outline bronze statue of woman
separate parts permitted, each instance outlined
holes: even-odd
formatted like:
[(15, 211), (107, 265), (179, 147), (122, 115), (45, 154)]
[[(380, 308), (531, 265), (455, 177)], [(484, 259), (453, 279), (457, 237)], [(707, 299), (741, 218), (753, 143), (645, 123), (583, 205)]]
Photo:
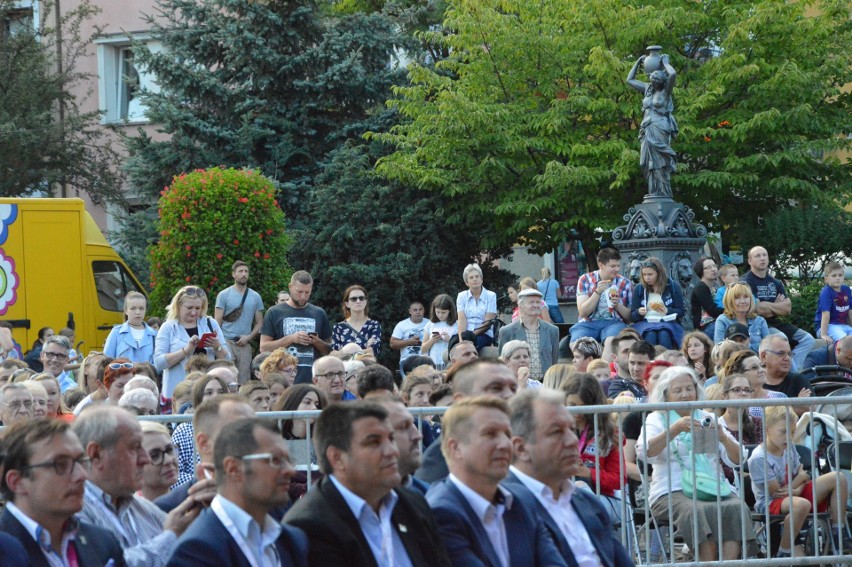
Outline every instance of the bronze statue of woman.
[(627, 76), (627, 84), (643, 94), (643, 108), (644, 116), (640, 128), (639, 138), (641, 142), (640, 162), (648, 187), (648, 195), (660, 197), (672, 197), (671, 175), (676, 169), (676, 154), (671, 146), (671, 141), (678, 133), (678, 127), (673, 115), (674, 107), (672, 92), (676, 78), (676, 72), (669, 62), (668, 55), (661, 55), (657, 69), (650, 69), (645, 66), (650, 78), (649, 84), (635, 79), (636, 73), (647, 58), (644, 54), (636, 62)]

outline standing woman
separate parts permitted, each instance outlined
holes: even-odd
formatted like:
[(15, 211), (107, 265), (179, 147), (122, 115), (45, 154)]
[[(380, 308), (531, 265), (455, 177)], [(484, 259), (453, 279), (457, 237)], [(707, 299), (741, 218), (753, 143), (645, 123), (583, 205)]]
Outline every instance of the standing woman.
[(553, 323), (558, 324), (564, 324), (564, 319), (559, 308), (559, 300), (562, 296), (561, 289), (558, 282), (551, 277), (551, 270), (547, 267), (543, 267), (541, 270), (542, 279), (537, 282), (537, 288), (542, 294), (547, 307), (548, 312)]
[(749, 337), (749, 344), (752, 351), (758, 352), (761, 340), (770, 334), (766, 320), (756, 312), (756, 302), (750, 286), (745, 283), (736, 283), (727, 287), (723, 301), (724, 313), (717, 318), (714, 334), (714, 342), (719, 343), (723, 341), (728, 327), (736, 322), (748, 327)]
[(475, 345), (477, 350), (495, 344), (491, 322), (497, 315), (497, 298), (495, 293), (488, 290), (483, 286), (483, 274), (481, 268), (476, 264), (468, 264), (463, 271), (463, 280), (469, 289), (459, 293), (456, 300), (458, 315), (458, 324), (459, 334), (469, 330), (475, 334)]
[[(218, 359), (230, 359), (231, 355), (221, 329), (215, 319), (207, 316), (208, 300), (205, 292), (200, 287), (186, 286), (179, 290), (170, 303), (166, 320), (161, 326), (156, 338), (154, 358), (154, 363), (157, 370), (163, 373), (162, 390), (164, 398), (170, 399), (175, 386), (185, 378), (185, 362), (196, 353), (206, 355), (209, 360)], [(213, 334), (202, 344), (201, 337), (209, 333)]]
[(691, 310), (692, 320), (696, 330), (702, 331), (709, 337), (714, 338), (715, 321), (724, 311), (716, 305), (714, 298), (718, 287), (717, 279), (718, 269), (714, 260), (707, 257), (701, 257), (694, 264), (694, 272), (700, 281), (693, 289), (691, 297)]
[[(679, 349), (685, 332), (680, 322), (684, 314), (684, 304), (680, 286), (672, 283), (662, 263), (658, 258), (651, 257), (641, 262), (641, 282), (634, 288), (631, 309), (631, 319), (634, 323), (633, 328), (642, 335), (643, 339), (654, 345), (660, 345), (670, 349)], [(660, 318), (675, 313), (676, 319), (672, 321), (664, 321)]]
[(108, 356), (114, 358), (123, 357), (135, 362), (153, 363), (155, 345), (157, 333), (145, 323), (147, 300), (143, 294), (132, 290), (126, 296), (124, 302), (124, 312), (126, 320), (122, 325), (113, 328), (106, 340), (103, 352)]
[(681, 351), (687, 359), (687, 363), (697, 374), (702, 385), (712, 375), (714, 368), (711, 359), (711, 355), (713, 348), (713, 344), (706, 334), (700, 331), (693, 331), (685, 335)]
[(345, 319), (334, 326), (332, 334), (332, 350), (339, 351), (346, 345), (350, 343), (355, 343), (362, 349), (372, 349), (373, 354), (377, 356), (381, 353), (382, 347), (381, 343), (382, 331), (381, 324), (377, 321), (369, 318), (368, 302), (366, 289), (359, 285), (354, 285), (347, 288), (343, 294), (342, 309)]

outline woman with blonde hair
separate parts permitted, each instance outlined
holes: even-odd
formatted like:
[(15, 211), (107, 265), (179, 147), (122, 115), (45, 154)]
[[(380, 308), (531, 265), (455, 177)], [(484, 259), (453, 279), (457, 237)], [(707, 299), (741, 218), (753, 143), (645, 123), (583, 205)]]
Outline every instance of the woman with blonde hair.
[(561, 390), (562, 386), (567, 378), (574, 372), (574, 368), (572, 364), (564, 363), (557, 363), (550, 367), (545, 374), (543, 378), (542, 385), (545, 388), (556, 390)]
[(530, 347), (527, 342), (518, 340), (512, 340), (504, 344), (500, 356), (500, 360), (504, 362), (512, 371), (518, 384), (518, 389), (535, 388), (541, 388), (542, 382), (530, 378)]
[(169, 306), (166, 320), (157, 333), (154, 355), (154, 363), (158, 371), (163, 372), (162, 393), (165, 398), (170, 399), (175, 386), (185, 378), (185, 362), (195, 354), (205, 355), (209, 360), (220, 359), (232, 359), (222, 331), (214, 318), (207, 316), (208, 300), (206, 293), (202, 288), (194, 286), (185, 286), (176, 293)]
[(536, 288), (540, 291), (547, 306), (547, 310), (553, 323), (558, 324), (564, 324), (564, 319), (559, 308), (559, 301), (562, 297), (562, 292), (559, 283), (551, 277), (551, 271), (547, 266), (541, 269), (541, 279), (536, 284)]
[(752, 351), (757, 352), (762, 339), (769, 335), (769, 329), (766, 320), (761, 316), (757, 314), (755, 298), (750, 286), (745, 283), (735, 283), (727, 287), (723, 301), (724, 313), (717, 318), (714, 334), (714, 341), (718, 343), (725, 339), (727, 328), (736, 323), (743, 325), (748, 328), (749, 336), (749, 345)]

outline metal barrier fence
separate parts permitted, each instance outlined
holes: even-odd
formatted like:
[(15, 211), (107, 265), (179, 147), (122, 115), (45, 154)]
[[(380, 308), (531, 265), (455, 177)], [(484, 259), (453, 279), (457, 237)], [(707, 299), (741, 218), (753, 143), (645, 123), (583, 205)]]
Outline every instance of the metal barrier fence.
[[(761, 558), (755, 545), (743, 545), (744, 558), (723, 560), (721, 545), (715, 561), (698, 561), (696, 550), (684, 550), (680, 535), (689, 530), (696, 536), (697, 526), (676, 526), (671, 522), (656, 527), (648, 499), (640, 497), (650, 478), (649, 463), (638, 464), (643, 481), (639, 486), (639, 499), (633, 499), (634, 488), (622, 480), (619, 503), (622, 521), (619, 530), (622, 543), (631, 551), (637, 565), (677, 564), (681, 567), (715, 566), (736, 567), (814, 565), (852, 565), (852, 555), (844, 555), (827, 544), (826, 516), (815, 511), (810, 512), (806, 538), (814, 538), (813, 554), (809, 556), (779, 559)], [(807, 409), (803, 416), (813, 424), (820, 422), (822, 429), (812, 427), (804, 445), (810, 450), (810, 463), (803, 463), (814, 479), (833, 462), (837, 470), (845, 458), (848, 474), (836, 474), (835, 493), (839, 493), (841, 484), (846, 479), (852, 480), (852, 437), (848, 437), (842, 422), (846, 418), (852, 426), (852, 398), (828, 396), (819, 398), (703, 401), (658, 404), (642, 403), (619, 405), (568, 407), (571, 413), (591, 417), (602, 413), (615, 415), (621, 432), (623, 419), (631, 412), (640, 412), (643, 424), (649, 413), (657, 411), (677, 411), (690, 412), (697, 409), (711, 412), (716, 409), (782, 406)], [(292, 452), (297, 469), (306, 471), (309, 486), (316, 467), (311, 456), (311, 423), (321, 412), (317, 411), (264, 412), (258, 417), (277, 420), (305, 420), (307, 435), (299, 450)], [(743, 503), (741, 541), (745, 542), (750, 531), (746, 525), (768, 526), (778, 520), (767, 512), (762, 515), (753, 514)], [(174, 423), (191, 421), (192, 415), (171, 415), (167, 416), (141, 416), (140, 420)], [(653, 563), (649, 561), (652, 540), (659, 536), (665, 559)], [(409, 408), (419, 423), (424, 415), (442, 415), (447, 408)], [(842, 443), (833, 443), (830, 454), (826, 452), (825, 441), (828, 437), (837, 440), (848, 439), (850, 452), (841, 459)], [(745, 503), (746, 482), (737, 482), (732, 495)], [(629, 464), (625, 459), (624, 451), (619, 451), (619, 476), (624, 480)], [(740, 455), (740, 466), (735, 469), (738, 479), (743, 480), (742, 464), (749, 457), (744, 447)], [(796, 472), (787, 470), (787, 491), (792, 497), (792, 478)], [(595, 439), (599, 433), (597, 420), (587, 418)], [(721, 508), (716, 505), (716, 526), (721, 533), (722, 521)], [(786, 425), (790, 444), (796, 424), (792, 420)], [(768, 534), (772, 531), (768, 527), (762, 530), (768, 536), (761, 545), (771, 550)], [(737, 431), (743, 431), (743, 413), (738, 411)], [(835, 502), (843, 511), (843, 518), (847, 516), (847, 502)], [(702, 428), (691, 423), (690, 436)], [(696, 455), (692, 451), (688, 457), (694, 469)], [(682, 466), (670, 460), (666, 465), (670, 468)], [(717, 481), (717, 489), (726, 480), (720, 475)], [(674, 439), (666, 432), (666, 447)], [(594, 490), (600, 495), (600, 475)], [(596, 454), (595, 466), (599, 468), (601, 456)], [(669, 499), (668, 516), (672, 518), (672, 505)], [(648, 454), (646, 445), (637, 451)], [(800, 537), (791, 531), (791, 540)], [(820, 439), (812, 433), (819, 429)], [(668, 488), (671, 494), (671, 475)], [(761, 471), (749, 471), (757, 475)]]

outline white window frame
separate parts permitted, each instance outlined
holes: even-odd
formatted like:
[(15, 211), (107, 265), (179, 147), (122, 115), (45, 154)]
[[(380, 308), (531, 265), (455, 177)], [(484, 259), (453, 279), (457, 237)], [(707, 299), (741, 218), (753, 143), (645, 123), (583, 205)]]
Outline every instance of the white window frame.
[[(156, 52), (162, 49), (162, 43), (152, 40), (149, 34), (123, 34), (95, 39), (98, 61), (98, 85), (99, 107), (102, 113), (101, 124), (121, 123), (128, 124), (146, 124), (151, 121), (145, 116), (145, 105), (138, 104), (133, 107), (127, 97), (127, 82), (124, 68), (129, 55), (132, 56), (132, 42), (144, 42), (151, 51)], [(134, 65), (140, 87), (158, 93), (159, 88), (153, 75)]]

